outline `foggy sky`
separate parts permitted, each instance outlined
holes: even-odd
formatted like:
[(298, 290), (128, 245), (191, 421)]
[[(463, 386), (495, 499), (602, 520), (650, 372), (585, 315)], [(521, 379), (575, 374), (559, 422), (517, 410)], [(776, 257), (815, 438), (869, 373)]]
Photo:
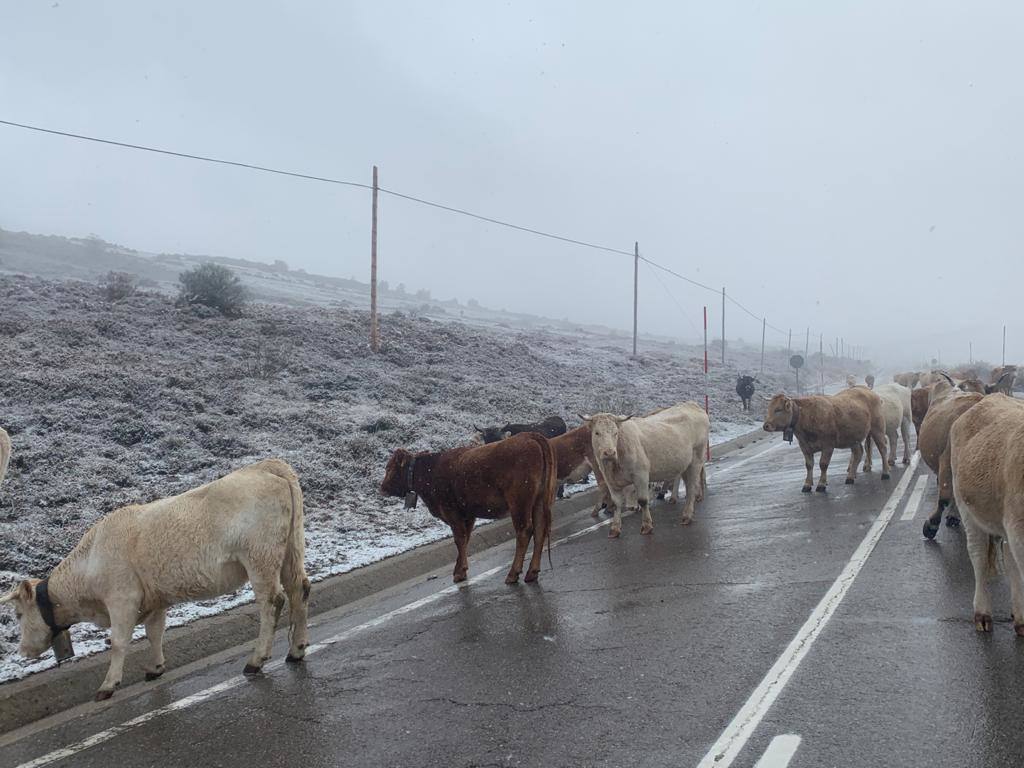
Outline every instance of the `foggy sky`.
[[(1024, 6), (1010, 2), (646, 3), (549, 2), (196, 3), (170, 9), (166, 3), (56, 1), (0, 5), (0, 118), (368, 183), (375, 162), (384, 186), (533, 227), (629, 250), (638, 239), (642, 254), (715, 287), (725, 285), (743, 304), (802, 339), (805, 327), (864, 346), (879, 359), (966, 361), (970, 340), (976, 356), (999, 362), (1001, 325), (1010, 324), (1007, 359), (1024, 362), (1021, 248)], [(0, 125), (0, 227), (72, 235), (91, 233), (140, 249), (284, 260), (295, 268), (367, 279), (370, 199), (366, 192), (36, 135)], [(384, 196), (380, 233), (381, 279), (491, 306), (630, 328), (632, 320), (632, 259), (544, 240)], [(641, 266), (641, 328), (693, 339), (706, 302), (715, 336), (721, 299)], [(760, 323), (730, 308), (728, 335), (759, 341)]]

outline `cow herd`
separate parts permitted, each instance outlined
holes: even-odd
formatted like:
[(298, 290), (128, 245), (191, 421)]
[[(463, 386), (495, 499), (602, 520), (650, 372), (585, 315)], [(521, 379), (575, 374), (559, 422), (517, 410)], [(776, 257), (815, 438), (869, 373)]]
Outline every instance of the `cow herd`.
[[(289, 604), (289, 663), (302, 660), (308, 641), (306, 622), (310, 584), (304, 569), (303, 498), (296, 473), (285, 462), (269, 458), (180, 495), (116, 510), (95, 523), (47, 578), (20, 581), (0, 601), (14, 607), (21, 630), (20, 654), (34, 659), (52, 646), (58, 662), (73, 655), (68, 628), (79, 621), (110, 628), (111, 663), (96, 698), (109, 698), (120, 683), (125, 655), (135, 625), (144, 624), (150, 648), (147, 680), (164, 673), (162, 641), (167, 609), (175, 604), (227, 594), (250, 581), (259, 613), (258, 637), (243, 672), (257, 675), (268, 658), (285, 601)], [(478, 428), (470, 444), (439, 452), (393, 451), (379, 489), (384, 496), (403, 498), (407, 508), (422, 500), (430, 513), (450, 526), (457, 551), (453, 581), (466, 580), (470, 537), (477, 519), (511, 518), (517, 546), (505, 583), (538, 579), (545, 545), (550, 546), (552, 507), (560, 485), (594, 473), (601, 493), (593, 515), (604, 505), (613, 516), (608, 537), (621, 536), (623, 510), (638, 510), (641, 534), (652, 534), (651, 493), (681, 504), (680, 523), (689, 524), (705, 494), (710, 422), (703, 407), (685, 401), (642, 415), (580, 414), (581, 424), (571, 430), (557, 415), (537, 423)], [(939, 479), (937, 511), (925, 522), (924, 536), (934, 538), (944, 511), (951, 527), (963, 519), (976, 582), (975, 623), (979, 631), (992, 631), (991, 604), (985, 576), (1003, 559), (1011, 582), (1015, 632), (1024, 636), (1024, 402), (1010, 398), (1016, 369), (996, 370), (989, 384), (943, 372), (897, 374), (891, 384), (851, 384), (837, 394), (791, 397), (778, 393), (768, 402), (763, 429), (798, 441), (807, 469), (803, 492), (814, 489), (814, 459), (820, 454), (816, 491), (827, 491), (829, 463), (836, 448), (851, 450), (845, 483), (854, 483), (859, 469), (872, 471), (872, 449), (878, 449), (881, 480), (888, 479), (902, 438), (904, 464), (910, 463), (909, 424), (914, 424), (922, 457)], [(12, 454), (9, 436), (0, 428), (0, 483)], [(753, 380), (740, 380), (736, 390), (747, 403), (753, 395)], [(534, 544), (528, 567), (525, 562), (531, 540)]]

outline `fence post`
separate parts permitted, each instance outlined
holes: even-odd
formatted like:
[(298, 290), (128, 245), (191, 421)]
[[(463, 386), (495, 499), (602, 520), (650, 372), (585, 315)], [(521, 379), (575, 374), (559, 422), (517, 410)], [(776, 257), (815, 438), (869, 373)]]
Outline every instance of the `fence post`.
[(371, 350), (376, 353), (380, 349), (377, 298), (377, 255), (378, 223), (378, 169), (375, 164), (373, 168), (371, 242), (371, 275), (370, 298), (370, 340)]
[(726, 360), (726, 322), (725, 318), (726, 306), (726, 290), (723, 285), (722, 292), (722, 363), (725, 364)]
[(632, 353), (635, 358), (637, 354), (638, 314), (638, 269), (639, 259), (638, 242), (635, 242), (634, 253), (634, 296), (633, 319), (633, 344)]
[[(710, 420), (708, 385), (707, 379), (708, 375), (708, 355), (707, 338), (708, 334), (707, 315), (707, 307), (705, 304), (704, 309), (704, 363), (703, 367), (704, 383), (705, 410)], [(706, 457), (709, 462), (711, 458), (710, 443), (710, 436), (706, 448)]]
[(761, 363), (760, 370), (763, 374), (764, 370), (765, 347), (766, 325), (766, 318), (762, 318), (763, 323), (762, 328), (762, 338), (761, 359)]

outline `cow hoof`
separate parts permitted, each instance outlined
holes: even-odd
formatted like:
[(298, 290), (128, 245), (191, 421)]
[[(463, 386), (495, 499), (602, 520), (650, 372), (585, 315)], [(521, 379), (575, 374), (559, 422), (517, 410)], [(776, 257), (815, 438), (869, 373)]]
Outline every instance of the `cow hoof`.
[(925, 521), (922, 531), (924, 537), (930, 540), (934, 539), (939, 528), (938, 524), (933, 523), (930, 519)]
[(640, 531), (641, 535), (649, 535), (653, 533), (653, 525), (642, 525), (641, 529)]
[(290, 651), (286, 656), (285, 661), (289, 664), (298, 664), (304, 662), (304, 653), (299, 656), (293, 655)]
[(881, 475), (881, 480), (888, 480), (892, 477), (891, 476), (889, 472), (883, 472)]
[(910, 460), (908, 457), (904, 457), (903, 461), (902, 459), (902, 464), (905, 465), (905, 466), (910, 464)]
[(249, 676), (253, 676), (262, 674), (262, 670), (261, 667), (251, 664), (247, 663), (243, 670), (243, 674)]
[(978, 632), (990, 633), (993, 629), (993, 623), (991, 615), (983, 614), (975, 612), (974, 617), (974, 621), (975, 627)]
[(530, 569), (532, 570), (528, 570), (523, 580), (527, 583), (532, 583), (537, 581), (539, 576), (539, 571)]
[(519, 573), (509, 573), (504, 581), (508, 585), (517, 584), (519, 580)]
[(110, 699), (113, 695), (114, 689), (108, 690), (99, 689), (95, 695), (94, 700), (98, 702)]
[(459, 583), (465, 581), (467, 578), (467, 574), (464, 572), (458, 573), (453, 574), (453, 583)]
[(608, 538), (618, 538), (621, 533), (621, 529), (617, 528), (611, 528), (608, 534)]
[(805, 493), (811, 493), (812, 489), (812, 486), (808, 485), (806, 485), (802, 487), (802, 492)]
[(846, 478), (845, 483), (845, 484), (849, 485), (853, 485), (855, 482), (854, 478)]
[(154, 670), (145, 672), (145, 681), (151, 681), (155, 680), (159, 678), (164, 674), (165, 670), (164, 666), (161, 665)]
[(945, 519), (945, 523), (948, 528), (960, 528), (960, 520), (957, 516), (947, 515)]
[(816, 492), (821, 493), (825, 493), (827, 492), (827, 488), (828, 487), (819, 485), (816, 489)]
[(681, 520), (680, 524), (683, 526), (687, 526), (691, 524), (692, 524), (694, 518), (691, 516), (689, 517), (683, 517)]

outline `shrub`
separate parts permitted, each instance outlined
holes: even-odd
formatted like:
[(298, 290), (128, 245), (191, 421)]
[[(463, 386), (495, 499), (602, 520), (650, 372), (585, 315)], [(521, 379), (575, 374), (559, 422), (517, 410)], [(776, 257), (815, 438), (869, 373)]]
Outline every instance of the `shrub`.
[(136, 291), (136, 276), (126, 272), (109, 271), (100, 281), (100, 288), (101, 292), (108, 301), (115, 301), (126, 298), (133, 295)]
[(178, 306), (203, 305), (217, 310), (227, 317), (240, 317), (247, 299), (247, 292), (240, 280), (229, 268), (218, 264), (204, 263), (179, 275), (180, 288), (177, 302)]

